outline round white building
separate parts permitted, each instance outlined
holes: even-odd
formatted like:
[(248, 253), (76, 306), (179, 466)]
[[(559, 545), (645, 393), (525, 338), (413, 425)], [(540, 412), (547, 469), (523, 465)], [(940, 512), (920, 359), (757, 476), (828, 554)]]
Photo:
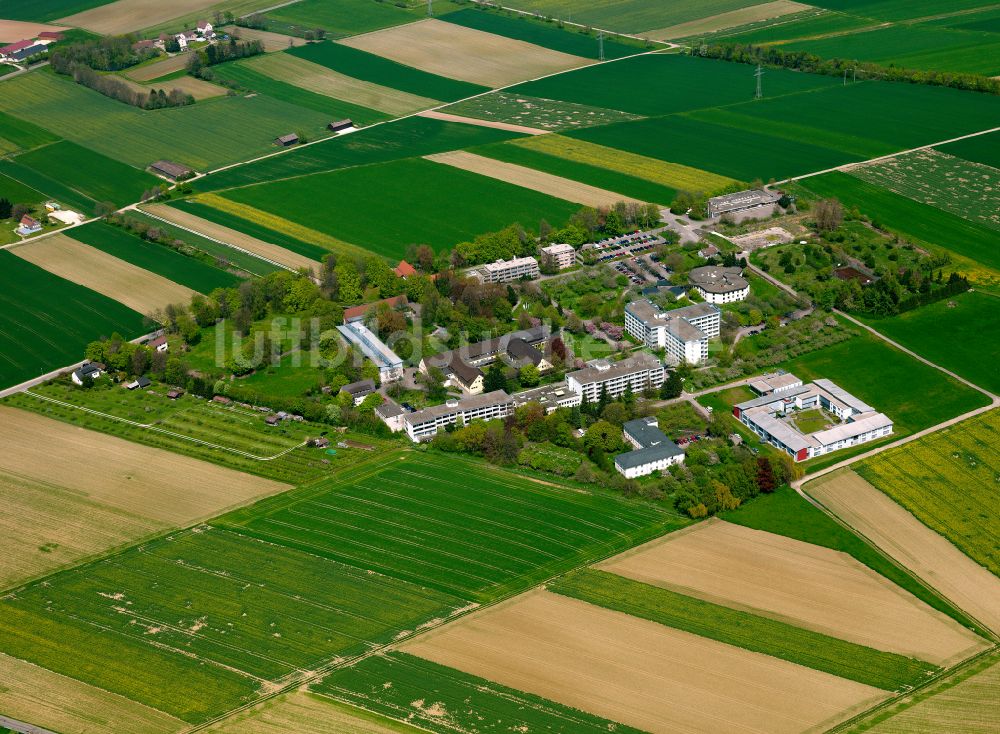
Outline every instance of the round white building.
[(689, 274), (690, 283), (704, 299), (707, 303), (718, 304), (735, 302), (743, 300), (749, 296), (750, 290), (749, 282), (743, 277), (741, 267), (736, 267), (703, 266), (692, 270)]

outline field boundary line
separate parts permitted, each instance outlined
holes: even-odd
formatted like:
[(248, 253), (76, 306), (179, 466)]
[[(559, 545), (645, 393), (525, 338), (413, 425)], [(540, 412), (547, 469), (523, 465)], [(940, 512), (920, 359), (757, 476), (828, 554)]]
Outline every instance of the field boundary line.
[(41, 400), (69, 408), (78, 410), (110, 420), (174, 437), (208, 447), (226, 451), (259, 461), (272, 461), (306, 445), (307, 441), (302, 442), (271, 456), (263, 457), (237, 449), (210, 442), (158, 427), (152, 424), (144, 424), (128, 419), (122, 418), (106, 413), (35, 393), (26, 388), (25, 394)]
[(277, 262), (257, 253), (218, 239), (167, 219), (158, 215), (141, 208), (137, 205), (132, 205), (126, 209), (137, 211), (147, 216), (169, 225), (216, 243), (230, 248), (275, 266), (291, 272), (297, 272), (295, 269)]

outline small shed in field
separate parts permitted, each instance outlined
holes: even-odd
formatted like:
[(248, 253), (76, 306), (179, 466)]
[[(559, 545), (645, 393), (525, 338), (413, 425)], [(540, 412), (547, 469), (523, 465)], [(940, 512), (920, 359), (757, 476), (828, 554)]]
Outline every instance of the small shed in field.
[(345, 130), (353, 128), (354, 124), (352, 120), (348, 118), (331, 122), (327, 126), (331, 132), (341, 132)]
[(274, 142), (277, 145), (283, 147), (288, 147), (296, 144), (299, 142), (299, 138), (297, 134), (291, 133), (276, 138)]
[(194, 170), (181, 164), (165, 160), (159, 160), (150, 165), (149, 170), (156, 175), (164, 177), (174, 181), (182, 180), (190, 177), (194, 175)]

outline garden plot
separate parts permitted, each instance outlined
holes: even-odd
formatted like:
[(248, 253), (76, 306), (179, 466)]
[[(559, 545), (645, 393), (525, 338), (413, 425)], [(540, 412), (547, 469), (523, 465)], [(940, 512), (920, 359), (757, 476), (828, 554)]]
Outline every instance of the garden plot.
[(317, 261), (284, 248), (230, 228), (207, 220), (192, 213), (163, 204), (151, 204), (143, 207), (142, 210), (158, 218), (164, 219), (173, 224), (201, 235), (237, 248), (246, 250), (268, 260), (293, 269), (305, 268), (313, 271), (320, 265)]
[(954, 663), (982, 649), (986, 643), (941, 613), (934, 610), (847, 555), (780, 536), (719, 521), (708, 521), (686, 532), (671, 535), (601, 564), (599, 569), (738, 609), (744, 609), (872, 648), (907, 655), (939, 665)]
[(546, 131), (558, 131), (640, 119), (640, 116), (621, 111), (582, 104), (509, 93), (501, 91), (479, 96), (453, 104), (445, 109), (449, 113), (499, 122), (521, 125)]
[(215, 515), (224, 510), (269, 495), (289, 489), (289, 485), (236, 472), (203, 462), (76, 427), (22, 410), (0, 407), (0, 416), (6, 429), (5, 450), (0, 455), (0, 470), (40, 483), (71, 488), (90, 501), (159, 523), (179, 525)]
[(539, 589), (426, 634), (401, 648), (403, 652), (652, 733), (741, 731), (779, 734), (826, 728), (886, 697), (877, 689), (562, 596)]
[(482, 85), (497, 87), (594, 63), (590, 60), (510, 38), (432, 19), (429, 19), (341, 40), (342, 44), (379, 55), (405, 65), (438, 75)]
[(58, 276), (77, 283), (113, 299), (142, 314), (154, 314), (169, 305), (188, 304), (196, 291), (126, 262), (106, 253), (60, 234), (56, 234), (10, 249), (13, 254)]
[(611, 206), (618, 202), (644, 203), (618, 193), (533, 169), (477, 155), (462, 150), (425, 156), (427, 160), (451, 166), (579, 204), (592, 207)]
[(440, 104), (435, 100), (348, 76), (320, 64), (287, 53), (279, 53), (255, 57), (243, 63), (247, 68), (277, 80), (282, 81), (312, 92), (395, 115), (402, 115)]
[(975, 163), (951, 156), (933, 149), (926, 149), (850, 169), (852, 175), (927, 205), (942, 209), (965, 219), (1000, 231), (1000, 170), (988, 165)]

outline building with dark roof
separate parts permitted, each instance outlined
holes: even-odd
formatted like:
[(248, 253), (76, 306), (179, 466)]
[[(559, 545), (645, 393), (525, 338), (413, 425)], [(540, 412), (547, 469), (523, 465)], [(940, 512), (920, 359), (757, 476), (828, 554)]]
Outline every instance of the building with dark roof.
[(538, 368), (540, 372), (544, 372), (552, 368), (552, 364), (541, 351), (534, 346), (523, 339), (518, 337), (510, 340), (507, 345), (506, 352), (508, 360), (512, 366), (520, 368), (530, 364)]
[(376, 407), (375, 413), (387, 426), (393, 433), (404, 430), (404, 425), (403, 418), (408, 412), (393, 400), (386, 398), (382, 404)]
[(340, 132), (354, 128), (353, 120), (346, 118), (341, 120), (330, 122), (327, 127), (329, 131)]
[(78, 385), (83, 385), (86, 378), (97, 379), (104, 373), (105, 366), (99, 363), (93, 362), (85, 362), (73, 372), (71, 376), (72, 381)]
[(160, 160), (153, 163), (149, 166), (149, 170), (154, 174), (176, 181), (188, 178), (194, 175), (194, 170), (181, 164), (165, 160)]
[(705, 266), (691, 270), (688, 277), (690, 283), (706, 302), (714, 304), (737, 302), (746, 299), (750, 293), (750, 288), (748, 280), (744, 278), (742, 268), (735, 266), (728, 267), (710, 266)]
[(292, 146), (299, 142), (299, 138), (297, 134), (292, 133), (277, 137), (274, 141), (275, 144), (284, 147)]
[(665, 471), (670, 465), (682, 463), (685, 456), (684, 452), (659, 429), (657, 419), (653, 417), (632, 419), (623, 425), (623, 437), (635, 450), (615, 456), (615, 469), (628, 478), (634, 478), (651, 474), (656, 471)]
[(354, 406), (358, 406), (364, 401), (366, 397), (374, 392), (376, 388), (374, 381), (370, 379), (367, 379), (345, 385), (338, 392), (347, 394), (352, 397)]
[(707, 205), (707, 212), (710, 219), (724, 214), (740, 212), (758, 208), (771, 210), (781, 197), (779, 193), (772, 192), (761, 189), (755, 189), (709, 198)]

